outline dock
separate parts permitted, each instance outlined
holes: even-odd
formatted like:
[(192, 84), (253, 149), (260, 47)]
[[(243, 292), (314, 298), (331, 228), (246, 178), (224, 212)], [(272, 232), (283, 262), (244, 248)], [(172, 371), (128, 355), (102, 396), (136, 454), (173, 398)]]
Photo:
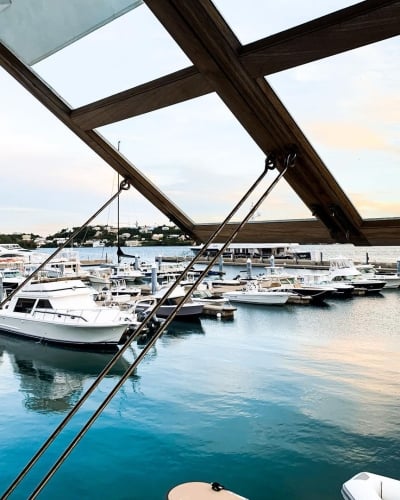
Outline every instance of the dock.
[(234, 319), (234, 314), (237, 308), (231, 305), (224, 304), (220, 305), (210, 304), (204, 304), (204, 307), (202, 315), (205, 316), (214, 317), (224, 319)]

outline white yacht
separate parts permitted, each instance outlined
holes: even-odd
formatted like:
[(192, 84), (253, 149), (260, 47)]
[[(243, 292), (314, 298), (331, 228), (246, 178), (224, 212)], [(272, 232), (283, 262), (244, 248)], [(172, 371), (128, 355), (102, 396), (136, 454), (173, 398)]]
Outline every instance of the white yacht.
[(333, 289), (332, 296), (345, 298), (352, 297), (355, 288), (352, 284), (340, 281), (331, 281), (329, 274), (325, 273), (303, 273), (298, 276), (298, 280), (304, 285), (309, 286), (316, 286), (331, 289)]
[(310, 298), (312, 303), (322, 303), (327, 299), (328, 299), (335, 293), (336, 289), (333, 285), (326, 284), (322, 285), (304, 282), (299, 275), (289, 273), (285, 268), (277, 266), (266, 266), (265, 268), (266, 272), (257, 276), (256, 278), (260, 285), (267, 290), (277, 289), (285, 292), (289, 292), (296, 295), (305, 296)]
[(351, 259), (344, 257), (338, 257), (330, 260), (329, 277), (333, 284), (333, 285), (337, 282), (343, 282), (351, 284), (356, 288), (365, 290), (366, 293), (379, 293), (386, 284), (384, 280), (365, 278), (359, 270), (355, 266)]
[(360, 271), (361, 275), (365, 278), (370, 279), (384, 281), (386, 282), (385, 289), (390, 288), (400, 288), (400, 275), (396, 273), (383, 273), (372, 265), (370, 264), (361, 264), (355, 266), (358, 271)]
[(249, 281), (242, 290), (226, 292), (222, 295), (232, 302), (236, 302), (253, 304), (264, 305), (285, 305), (289, 299), (293, 294), (293, 293), (275, 289), (273, 290), (268, 290), (261, 287), (257, 281)]
[(98, 306), (94, 300), (94, 290), (86, 285), (80, 280), (66, 280), (31, 284), (26, 285), (13, 296), (0, 310), (0, 330), (6, 333), (42, 342), (82, 348), (91, 348), (103, 350), (116, 349), (126, 331), (137, 324), (135, 316), (122, 311), (117, 307), (110, 307)]

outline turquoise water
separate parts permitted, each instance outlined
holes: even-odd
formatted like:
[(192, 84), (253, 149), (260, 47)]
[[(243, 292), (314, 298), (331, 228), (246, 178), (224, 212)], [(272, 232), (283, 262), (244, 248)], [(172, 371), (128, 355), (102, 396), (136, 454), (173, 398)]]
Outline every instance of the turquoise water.
[[(399, 478), (400, 457), (400, 369), (399, 365), (400, 341), (398, 318), (400, 290), (387, 290), (376, 296), (330, 301), (323, 307), (305, 306), (264, 307), (239, 305), (234, 321), (203, 319), (198, 323), (174, 323), (163, 336), (67, 459), (38, 497), (49, 499), (164, 499), (167, 491), (176, 484), (187, 481), (217, 481), (251, 500), (282, 499), (340, 499), (340, 485), (355, 473), (364, 470)], [(0, 491), (4, 490), (91, 383), (109, 358), (105, 355), (70, 352), (0, 336), (0, 429), (2, 440), (0, 455)], [(142, 349), (135, 343), (111, 375), (107, 377), (10, 498), (26, 499), (51, 465), (112, 388), (125, 368)]]

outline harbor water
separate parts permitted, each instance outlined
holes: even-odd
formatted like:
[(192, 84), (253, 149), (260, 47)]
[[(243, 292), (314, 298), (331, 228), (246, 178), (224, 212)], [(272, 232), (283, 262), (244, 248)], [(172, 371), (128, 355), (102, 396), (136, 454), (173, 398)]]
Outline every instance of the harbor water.
[[(42, 499), (113, 499), (162, 500), (174, 485), (188, 481), (215, 481), (251, 500), (329, 500), (340, 499), (341, 484), (357, 472), (368, 471), (400, 479), (400, 330), (399, 326), (400, 290), (391, 288), (376, 295), (330, 300), (323, 306), (256, 306), (238, 304), (234, 320), (205, 318), (193, 323), (173, 322), (137, 369), (87, 432), (40, 494)], [(0, 492), (4, 491), (95, 379), (110, 357), (104, 354), (74, 352), (7, 337), (0, 334), (0, 430), (2, 438), (0, 453)], [(9, 498), (26, 499), (117, 382), (123, 372), (142, 350), (135, 342)], [(180, 248), (140, 248), (140, 257), (152, 259), (158, 255), (175, 255), (184, 251)], [(395, 247), (389, 260), (377, 252), (377, 259), (395, 262), (400, 255), (400, 249)], [(82, 254), (98, 254), (111, 249), (85, 249)], [(226, 266), (227, 278), (237, 274), (237, 267), (231, 270)]]

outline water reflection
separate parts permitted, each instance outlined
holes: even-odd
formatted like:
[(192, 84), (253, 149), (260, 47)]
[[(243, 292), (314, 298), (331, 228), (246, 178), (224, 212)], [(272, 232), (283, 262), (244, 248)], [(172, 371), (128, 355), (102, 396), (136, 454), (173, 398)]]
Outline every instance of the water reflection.
[(200, 319), (186, 322), (187, 321), (175, 321), (171, 323), (168, 328), (164, 335), (168, 338), (185, 338), (192, 335), (205, 335), (204, 329)]
[[(95, 378), (112, 358), (113, 353), (98, 353), (64, 349), (57, 347), (14, 338), (0, 334), (0, 360), (2, 364), (8, 361), (20, 385), (20, 390), (24, 395), (24, 402), (26, 409), (44, 413), (53, 412), (64, 412), (72, 408), (84, 392), (84, 384), (87, 379)], [(130, 365), (128, 359), (122, 357), (110, 371), (106, 378), (122, 375)], [(135, 376), (130, 380), (135, 383)], [(135, 356), (132, 350), (131, 355)]]

